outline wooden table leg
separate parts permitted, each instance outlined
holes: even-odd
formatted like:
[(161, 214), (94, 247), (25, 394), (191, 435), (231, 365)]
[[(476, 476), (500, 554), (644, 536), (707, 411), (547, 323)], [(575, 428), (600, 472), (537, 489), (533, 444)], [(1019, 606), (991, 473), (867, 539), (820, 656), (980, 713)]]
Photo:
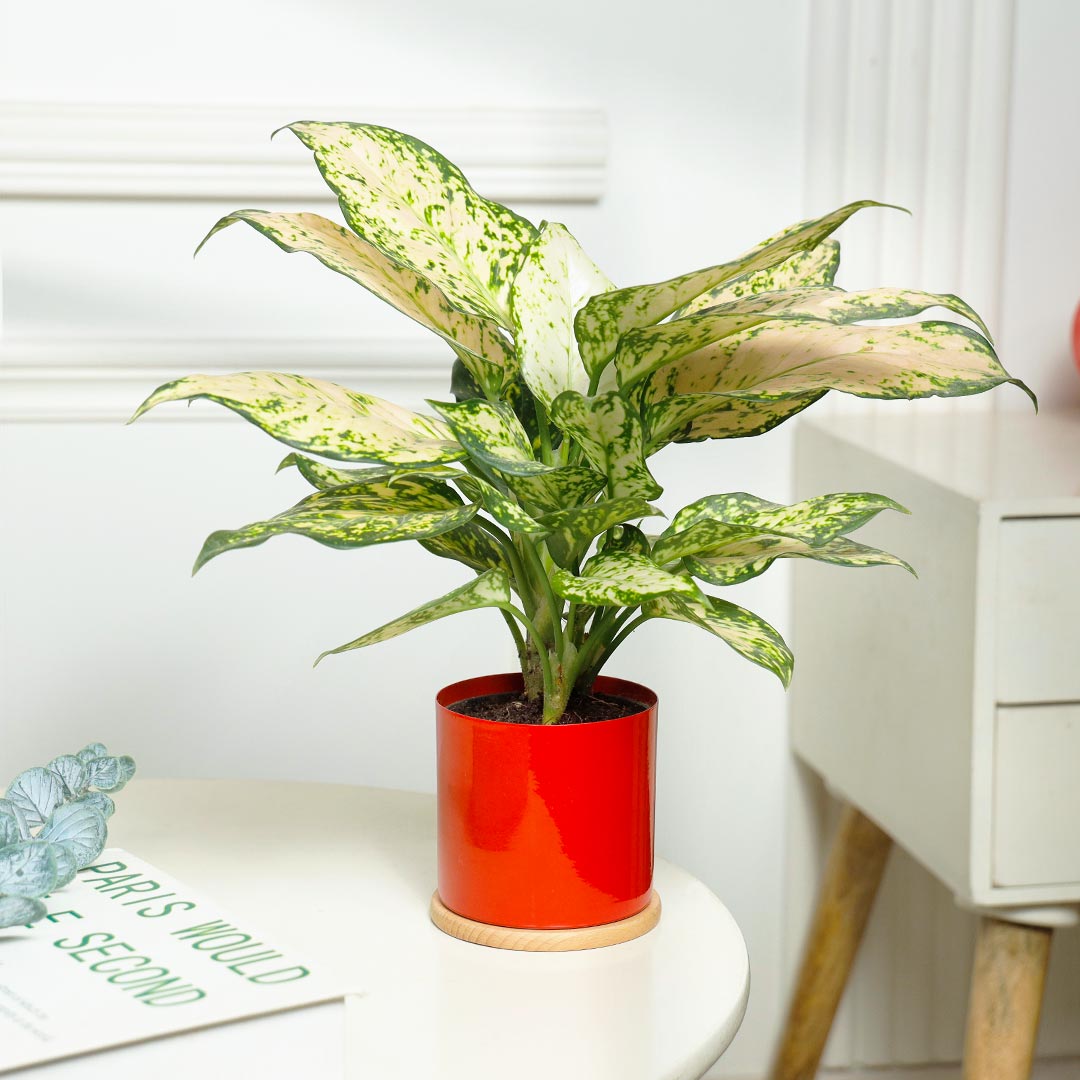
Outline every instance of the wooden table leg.
[(979, 924), (972, 978), (965, 1044), (963, 1073), (965, 1080), (1027, 1080), (1031, 1071), (1047, 969), (1052, 929), (1011, 923), (984, 915)]
[(772, 1074), (773, 1080), (810, 1080), (814, 1077), (871, 911), (892, 845), (891, 837), (850, 804), (844, 809), (838, 833), (830, 852), (810, 934)]

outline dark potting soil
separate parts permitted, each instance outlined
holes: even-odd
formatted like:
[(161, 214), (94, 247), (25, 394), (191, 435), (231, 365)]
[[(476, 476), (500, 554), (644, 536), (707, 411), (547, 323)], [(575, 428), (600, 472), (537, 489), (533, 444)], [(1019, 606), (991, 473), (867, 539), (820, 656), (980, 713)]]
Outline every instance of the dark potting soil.
[[(487, 695), (463, 700), (449, 706), (452, 711), (477, 718), (515, 724), (542, 724), (542, 700), (530, 702), (519, 692)], [(642, 711), (646, 707), (629, 699), (607, 694), (573, 694), (565, 712), (558, 722), (559, 725), (583, 724), (619, 718)]]

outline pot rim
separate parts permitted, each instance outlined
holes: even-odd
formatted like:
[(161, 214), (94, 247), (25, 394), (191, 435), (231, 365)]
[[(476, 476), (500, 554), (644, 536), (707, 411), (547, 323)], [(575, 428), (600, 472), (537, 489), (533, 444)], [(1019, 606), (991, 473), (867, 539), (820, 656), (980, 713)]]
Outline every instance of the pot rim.
[(470, 697), (481, 697), (506, 692), (502, 690), (490, 691), (486, 694), (471, 694), (465, 689), (478, 682), (495, 679), (509, 681), (519, 689), (523, 684), (523, 675), (518, 671), (468, 677), (445, 686), (436, 693), (437, 707), (447, 714), (474, 723), (519, 732), (586, 731), (609, 723), (630, 722), (647, 716), (656, 710), (659, 700), (656, 692), (642, 684), (614, 676), (598, 675), (593, 685), (602, 692), (625, 697), (642, 707), (638, 711), (621, 716), (575, 724), (517, 724), (477, 717), (453, 710), (452, 704)]

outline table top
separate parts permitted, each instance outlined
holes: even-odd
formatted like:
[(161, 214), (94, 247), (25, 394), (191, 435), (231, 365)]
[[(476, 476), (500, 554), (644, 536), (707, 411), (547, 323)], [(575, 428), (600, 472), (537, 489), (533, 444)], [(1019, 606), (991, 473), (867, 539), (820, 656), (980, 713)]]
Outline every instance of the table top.
[[(451, 939), (431, 925), (427, 911), (435, 880), (435, 806), (431, 795), (330, 784), (138, 779), (128, 786), (110, 832), (110, 845), (126, 848), (221, 904), (223, 909), (305, 952), (354, 993), (345, 1011), (348, 1075), (441, 1080), (514, 1076), (516, 1080), (670, 1080), (698, 1077), (724, 1052), (741, 1023), (748, 993), (749, 971), (744, 940), (729, 912), (704, 885), (677, 867), (658, 859), (654, 881), (664, 907), (659, 927), (637, 940), (599, 950), (557, 954), (526, 954), (496, 950)], [(74, 1060), (65, 1075), (80, 1076)]]

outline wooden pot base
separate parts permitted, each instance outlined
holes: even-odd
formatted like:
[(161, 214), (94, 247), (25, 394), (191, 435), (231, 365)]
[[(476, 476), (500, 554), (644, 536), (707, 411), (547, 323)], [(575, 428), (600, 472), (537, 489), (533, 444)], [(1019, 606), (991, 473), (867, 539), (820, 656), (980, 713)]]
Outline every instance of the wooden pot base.
[(431, 921), (443, 932), (458, 939), (495, 948), (518, 951), (545, 952), (577, 951), (604, 947), (628, 941), (643, 935), (657, 926), (661, 913), (661, 904), (658, 894), (654, 890), (648, 906), (636, 915), (616, 922), (590, 927), (563, 929), (528, 929), (505, 927), (470, 920), (453, 912), (444, 905), (436, 891), (433, 895), (430, 907)]

